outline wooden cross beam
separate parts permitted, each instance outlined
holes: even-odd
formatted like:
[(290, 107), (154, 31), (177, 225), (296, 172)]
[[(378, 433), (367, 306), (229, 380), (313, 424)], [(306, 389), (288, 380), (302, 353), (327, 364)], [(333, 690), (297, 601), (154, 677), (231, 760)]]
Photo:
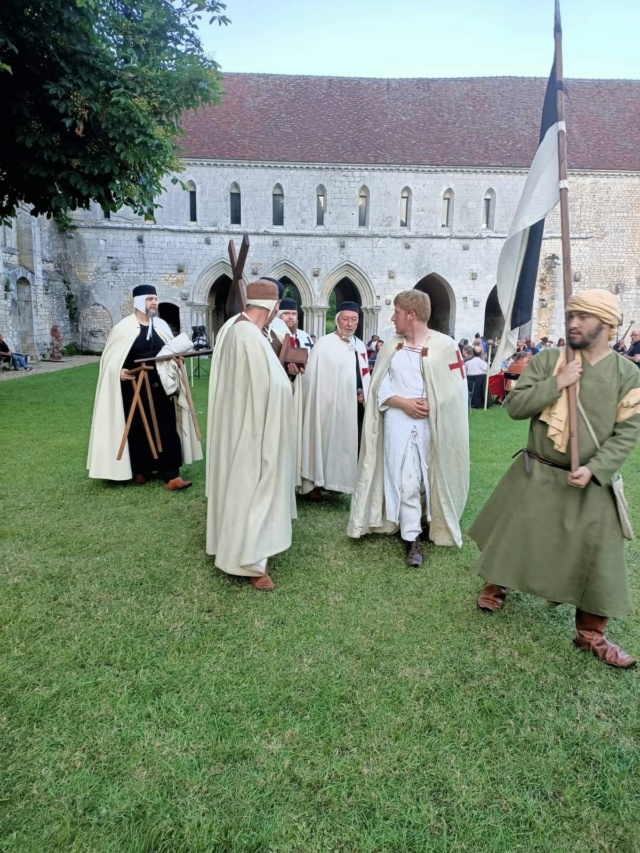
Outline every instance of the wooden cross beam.
[(245, 233), (242, 239), (239, 255), (237, 255), (233, 240), (229, 240), (228, 249), (232, 273), (232, 282), (228, 298), (225, 306), (227, 315), (230, 317), (243, 311), (246, 306), (246, 299), (243, 284), (243, 272), (249, 248), (249, 236)]

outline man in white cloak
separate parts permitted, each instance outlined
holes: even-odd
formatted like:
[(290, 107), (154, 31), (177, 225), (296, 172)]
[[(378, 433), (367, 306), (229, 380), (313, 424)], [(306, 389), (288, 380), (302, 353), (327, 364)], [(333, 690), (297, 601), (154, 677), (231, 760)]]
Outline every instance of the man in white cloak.
[[(300, 374), (304, 374), (306, 368), (293, 364), (288, 364), (287, 369), (293, 388), (294, 425), (295, 439), (294, 445), (295, 449), (295, 485), (298, 490), (302, 487), (301, 468), (304, 386)], [(310, 352), (314, 345), (308, 333), (298, 327), (298, 305), (294, 299), (286, 297), (281, 300), (278, 317), (287, 327), (291, 347), (305, 348)]]
[(360, 432), (370, 380), (370, 373), (366, 346), (355, 334), (359, 319), (360, 307), (354, 302), (345, 302), (338, 306), (335, 333), (321, 337), (311, 351), (303, 380), (304, 402), (301, 461), (302, 493), (315, 500), (323, 498), (320, 489), (350, 494), (355, 490)]
[(278, 307), (278, 288), (272, 281), (258, 280), (247, 285), (247, 303), (245, 311), (238, 315), (216, 345), (210, 377), (207, 440), (207, 513), (206, 552), (215, 556), (215, 565), (227, 574), (247, 577), (255, 588), (263, 590), (274, 589), (274, 584), (267, 571), (267, 558), (290, 548), (292, 533), (291, 519), (296, 517), (293, 460), (293, 410), (291, 384), (263, 331)]
[(422, 566), (422, 519), (426, 517), (429, 527), (429, 539), (439, 545), (462, 545), (459, 522), (467, 499), (469, 485), (468, 396), (464, 365), (458, 348), (452, 338), (428, 328), (431, 307), (429, 297), (417, 289), (397, 294), (392, 319), (398, 334), (384, 344), (378, 355), (366, 411), (356, 490), (352, 501), (347, 534), (354, 538), (370, 533), (395, 533), (399, 527), (407, 548), (406, 565), (414, 567)]
[[(136, 484), (143, 485), (156, 471), (171, 491), (182, 490), (192, 485), (180, 476), (179, 467), (203, 459), (201, 445), (196, 436), (193, 423), (178, 404), (178, 400), (184, 393), (182, 376), (178, 376), (175, 396), (166, 394), (155, 367), (149, 374), (152, 395), (162, 446), (157, 461), (153, 458), (139, 410), (135, 412), (122, 458), (118, 462), (117, 457), (133, 397), (133, 380), (137, 377), (129, 372), (138, 366), (135, 359), (155, 357), (173, 337), (170, 327), (157, 316), (158, 300), (155, 286), (139, 285), (133, 289), (134, 313), (117, 323), (110, 332), (101, 359), (92, 422), (87, 465), (90, 478), (118, 481), (134, 479)], [(150, 425), (151, 415), (144, 386), (140, 396)]]

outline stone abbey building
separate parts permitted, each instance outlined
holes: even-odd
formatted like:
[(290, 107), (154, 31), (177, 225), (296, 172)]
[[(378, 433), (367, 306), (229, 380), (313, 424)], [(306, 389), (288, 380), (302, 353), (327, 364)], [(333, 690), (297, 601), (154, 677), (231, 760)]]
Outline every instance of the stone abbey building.
[[(222, 325), (231, 276), (226, 244), (248, 232), (251, 244), (244, 280), (266, 275), (282, 279), (301, 303), (302, 324), (309, 333), (324, 334), (327, 312), (336, 299), (356, 300), (363, 308), (361, 336), (390, 335), (393, 295), (416, 286), (429, 293), (433, 307), (432, 325), (456, 338), (499, 334), (502, 324), (495, 292), (497, 261), (537, 146), (545, 80), (522, 78), (418, 79), (365, 79), (242, 74), (227, 74), (223, 79), (225, 95), (222, 104), (185, 117), (183, 186), (169, 184), (154, 224), (123, 210), (107, 219), (99, 208), (73, 215), (77, 229), (62, 234), (55, 224), (20, 211), (15, 227), (2, 232), (3, 298), (0, 302), (0, 329), (10, 343), (34, 354), (46, 350), (52, 323), (59, 324), (66, 342), (74, 341), (84, 349), (100, 351), (111, 326), (132, 310), (131, 288), (140, 283), (154, 283), (159, 290), (161, 315), (178, 331), (204, 324), (212, 335)], [(602, 286), (620, 294), (626, 325), (640, 318), (640, 81), (567, 80), (567, 111), (574, 290)], [(554, 338), (563, 334), (559, 215), (555, 212), (547, 222), (539, 269), (532, 334)]]

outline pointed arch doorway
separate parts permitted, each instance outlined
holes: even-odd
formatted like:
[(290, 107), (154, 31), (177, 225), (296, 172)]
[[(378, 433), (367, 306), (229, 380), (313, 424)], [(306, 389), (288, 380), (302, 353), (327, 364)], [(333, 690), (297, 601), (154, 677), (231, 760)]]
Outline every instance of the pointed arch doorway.
[(499, 304), (496, 284), (490, 292), (486, 302), (483, 333), (485, 338), (495, 340), (502, 335), (504, 324), (504, 319)]
[(180, 312), (178, 306), (168, 302), (162, 302), (158, 304), (158, 316), (168, 324), (174, 336), (180, 335)]
[(230, 315), (227, 313), (226, 306), (232, 284), (232, 280), (228, 275), (224, 274), (218, 277), (213, 283), (209, 291), (207, 300), (208, 308), (207, 315), (208, 321), (207, 328), (209, 340), (212, 344), (214, 342), (220, 329), (224, 324)]
[[(355, 302), (358, 306), (362, 307), (362, 298), (357, 286), (349, 277), (343, 277), (335, 285), (329, 297), (326, 319), (326, 333), (332, 333), (335, 329), (335, 317), (338, 306), (345, 301)], [(361, 310), (357, 329), (355, 333), (357, 337), (362, 339), (363, 335), (364, 320), (362, 311)]]
[(284, 296), (295, 300), (298, 306), (298, 328), (304, 330), (304, 312), (301, 307), (302, 301), (299, 289), (290, 277), (286, 275), (282, 275), (278, 279), (284, 287)]
[(431, 317), (429, 323), (430, 328), (448, 335), (453, 336), (455, 327), (455, 303), (452, 297), (451, 287), (445, 279), (435, 273), (431, 273), (420, 280), (413, 288), (425, 293), (430, 297), (431, 305)]

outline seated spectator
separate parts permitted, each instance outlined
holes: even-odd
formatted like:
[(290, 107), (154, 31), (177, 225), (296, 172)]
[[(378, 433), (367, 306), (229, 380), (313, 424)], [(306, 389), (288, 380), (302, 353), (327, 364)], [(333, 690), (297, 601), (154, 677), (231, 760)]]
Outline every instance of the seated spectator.
[(559, 338), (556, 345), (558, 349), (559, 348), (565, 347), (565, 339), (563, 338)]
[(380, 339), (378, 335), (373, 335), (367, 344), (367, 351), (369, 359), (375, 358), (376, 350), (376, 344)]
[(525, 340), (524, 351), (529, 352), (533, 355), (538, 353), (539, 349), (531, 339), (530, 337), (526, 337)]
[(374, 351), (373, 352), (373, 356), (369, 357), (369, 365), (371, 370), (373, 370), (378, 353), (382, 347), (385, 341), (378, 339), (375, 343)]
[(15, 372), (21, 368), (28, 372), (34, 368), (28, 366), (25, 357), (21, 354), (13, 352), (4, 340), (3, 336), (0, 333), (0, 356), (5, 360), (11, 359)]
[(467, 345), (463, 347), (462, 353), (463, 361), (466, 362), (473, 358), (474, 354), (473, 347)]
[(487, 362), (482, 358), (481, 351), (476, 347), (474, 347), (472, 357), (465, 362), (465, 371), (467, 376), (477, 376), (487, 374)]

